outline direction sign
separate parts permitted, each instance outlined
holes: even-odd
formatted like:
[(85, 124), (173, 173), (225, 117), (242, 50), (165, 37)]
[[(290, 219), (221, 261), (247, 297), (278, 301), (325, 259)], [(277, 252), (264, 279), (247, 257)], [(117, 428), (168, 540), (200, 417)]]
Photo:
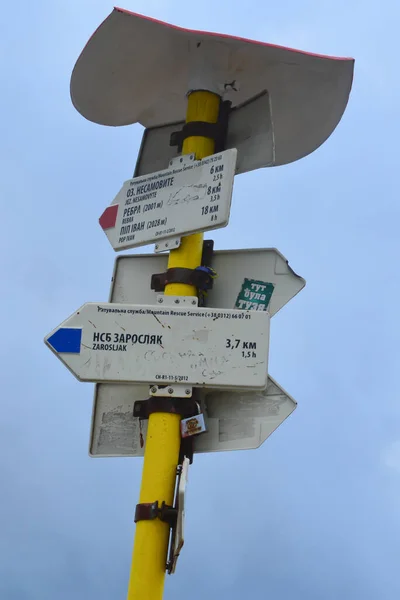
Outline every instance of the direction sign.
[[(187, 306), (169, 305), (164, 306), (86, 303), (77, 311), (45, 338), (45, 342), (74, 375), (81, 381), (161, 384), (176, 383), (199, 386), (248, 389), (265, 389), (267, 382), (267, 373), (269, 338), (269, 314), (264, 311), (249, 311), (226, 309), (210, 309), (196, 307), (197, 299), (191, 298)], [(163, 302), (163, 297), (159, 295), (159, 301)]]
[[(278, 427), (295, 408), (296, 402), (269, 376), (267, 388), (263, 393), (232, 392), (226, 396), (210, 390), (199, 390), (207, 420), (207, 432), (196, 438), (196, 452), (257, 448)], [(251, 282), (266, 282), (274, 285), (268, 308), (271, 316), (277, 312), (305, 286), (305, 281), (291, 269), (285, 257), (275, 249), (249, 249), (245, 250), (215, 251), (212, 264), (218, 275), (218, 283), (207, 295), (208, 308), (234, 307), (239, 297), (247, 290), (251, 291)], [(89, 453), (92, 457), (123, 456), (143, 456), (143, 449), (140, 444), (141, 428), (145, 440), (146, 432), (146, 422), (133, 417), (133, 405), (136, 400), (146, 400), (149, 396), (149, 385), (124, 385), (101, 383), (95, 386)], [(120, 256), (116, 258), (110, 293), (110, 302), (142, 303), (154, 304), (156, 295), (149, 287), (151, 274), (166, 271), (168, 259), (167, 255), (145, 254)]]
[[(198, 394), (202, 411), (206, 418), (207, 432), (195, 437), (195, 453), (253, 449), (258, 448), (286, 419), (296, 408), (296, 402), (273, 378), (268, 377), (267, 389), (255, 392), (245, 391), (223, 391), (199, 389)], [(133, 407), (136, 400), (146, 400), (149, 396), (149, 387), (142, 385), (98, 384), (96, 388), (95, 402), (93, 408), (89, 454), (93, 457), (143, 457), (148, 423), (133, 416)]]
[(98, 221), (105, 232), (114, 250), (123, 250), (151, 243), (167, 238), (223, 227), (228, 225), (237, 153), (236, 149), (230, 149), (198, 161), (191, 155), (171, 161), (169, 168), (141, 177), (126, 181), (112, 203), (103, 213)]

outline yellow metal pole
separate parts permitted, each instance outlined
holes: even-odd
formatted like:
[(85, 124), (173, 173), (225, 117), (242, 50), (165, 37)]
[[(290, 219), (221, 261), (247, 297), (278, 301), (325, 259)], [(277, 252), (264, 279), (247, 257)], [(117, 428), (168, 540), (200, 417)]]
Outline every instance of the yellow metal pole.
[[(152, 413), (149, 418), (139, 503), (152, 503), (157, 500), (160, 506), (163, 501), (168, 505), (173, 505), (176, 474), (180, 445), (180, 415), (167, 413)], [(166, 568), (169, 526), (159, 519), (137, 521), (127, 600), (162, 600)], [(221, 97), (211, 92), (204, 91), (194, 91), (189, 95), (186, 122), (199, 121), (217, 123)], [(203, 234), (199, 233), (182, 238), (180, 247), (170, 252), (168, 264), (168, 268), (183, 267), (193, 269), (201, 265)], [(186, 139), (183, 144), (183, 154), (195, 154), (196, 159), (201, 159), (214, 153), (214, 142), (210, 137), (194, 136)], [(196, 295), (196, 290), (192, 285), (175, 283), (167, 285), (165, 289), (165, 295)]]

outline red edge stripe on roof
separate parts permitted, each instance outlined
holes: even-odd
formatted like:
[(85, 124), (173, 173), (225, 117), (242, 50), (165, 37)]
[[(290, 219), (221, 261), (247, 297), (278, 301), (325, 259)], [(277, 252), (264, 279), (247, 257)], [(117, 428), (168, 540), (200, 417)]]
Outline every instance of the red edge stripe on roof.
[(286, 47), (279, 45), (267, 43), (231, 35), (205, 31), (189, 29), (170, 24), (166, 22), (150, 17), (145, 16), (128, 10), (117, 7), (114, 7), (114, 10), (126, 14), (144, 19), (176, 30), (201, 35), (206, 35), (225, 38), (258, 45), (294, 52), (317, 58), (342, 61), (354, 61), (354, 59), (350, 57), (339, 57), (313, 53)]

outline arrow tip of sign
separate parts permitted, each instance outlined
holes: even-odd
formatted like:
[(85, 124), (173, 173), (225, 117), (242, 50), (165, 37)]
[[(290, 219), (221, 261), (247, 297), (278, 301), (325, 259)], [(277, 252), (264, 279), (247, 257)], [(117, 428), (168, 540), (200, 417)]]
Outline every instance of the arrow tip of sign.
[(45, 342), (53, 348), (58, 353), (74, 353), (79, 354), (81, 345), (82, 329), (80, 328), (61, 328), (45, 339)]
[(109, 229), (115, 227), (118, 211), (119, 206), (117, 204), (107, 207), (102, 214), (99, 219), (99, 223), (103, 230)]

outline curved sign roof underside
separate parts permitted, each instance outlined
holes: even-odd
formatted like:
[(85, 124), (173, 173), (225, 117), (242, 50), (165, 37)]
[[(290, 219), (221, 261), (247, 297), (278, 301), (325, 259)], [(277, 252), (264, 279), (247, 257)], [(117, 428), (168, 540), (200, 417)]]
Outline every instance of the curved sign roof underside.
[(77, 61), (71, 77), (71, 98), (76, 109), (88, 120), (104, 125), (117, 126), (139, 123), (147, 128), (184, 120), (186, 112), (186, 94), (201, 85), (220, 90), (225, 100), (231, 100), (234, 107), (267, 90), (270, 98), (274, 136), (276, 165), (293, 162), (314, 151), (328, 138), (338, 124), (347, 105), (352, 83), (354, 59), (328, 57), (226, 35), (188, 30), (116, 8), (104, 21), (89, 40)]

